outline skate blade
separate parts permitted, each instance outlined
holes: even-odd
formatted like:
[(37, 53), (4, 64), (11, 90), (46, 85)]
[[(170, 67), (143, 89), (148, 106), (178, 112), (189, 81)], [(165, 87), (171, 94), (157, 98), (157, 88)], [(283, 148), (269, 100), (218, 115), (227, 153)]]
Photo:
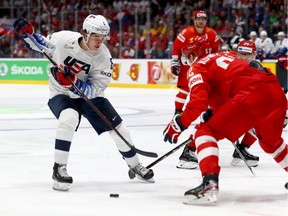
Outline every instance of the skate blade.
[(190, 205), (198, 205), (213, 204), (217, 202), (217, 194), (215, 193), (206, 193), (204, 196), (200, 197), (200, 198), (193, 195), (185, 195), (184, 197), (183, 204)]
[(68, 183), (65, 183), (59, 182), (55, 180), (54, 182), (53, 189), (59, 191), (68, 191), (70, 189), (70, 185), (72, 184)]
[(140, 180), (144, 182), (151, 183), (155, 183), (155, 182), (154, 178), (146, 179), (145, 179), (140, 176), (136, 175), (136, 177)]
[(181, 159), (178, 164), (179, 165), (176, 165), (177, 168), (182, 169), (196, 169), (198, 167), (198, 163), (194, 162), (181, 161)]
[[(233, 158), (232, 162), (231, 163), (232, 167), (233, 166), (241, 165), (243, 161), (244, 164), (245, 162), (241, 159), (237, 158)], [(258, 161), (247, 160), (247, 165), (248, 163), (249, 167), (257, 167), (258, 165)]]

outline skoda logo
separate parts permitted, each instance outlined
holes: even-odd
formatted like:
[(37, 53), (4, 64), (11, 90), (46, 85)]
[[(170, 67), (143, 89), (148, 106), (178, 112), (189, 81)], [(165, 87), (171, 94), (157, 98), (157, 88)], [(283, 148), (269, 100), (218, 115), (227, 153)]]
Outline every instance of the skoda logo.
[(8, 66), (6, 64), (2, 63), (0, 65), (0, 77), (6, 76), (8, 72)]

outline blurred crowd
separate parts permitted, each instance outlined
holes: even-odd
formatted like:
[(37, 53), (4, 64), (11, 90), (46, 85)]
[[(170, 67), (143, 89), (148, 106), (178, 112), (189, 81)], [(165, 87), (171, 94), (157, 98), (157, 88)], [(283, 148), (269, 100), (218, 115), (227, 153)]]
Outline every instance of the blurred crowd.
[[(266, 59), (272, 59), (276, 58), (281, 47), (288, 43), (287, 34), (288, 17), (287, 16), (287, 0), (183, 0), (168, 1), (153, 0), (149, 1), (145, 0), (124, 1), (120, 0), (61, 0), (57, 1), (47, 0), (15, 0), (11, 14), (11, 8), (10, 1), (4, 0), (0, 8), (0, 25), (12, 23), (14, 19), (21, 16), (30, 20), (35, 28), (35, 31), (46, 36), (52, 33), (63, 29), (67, 30), (80, 31), (84, 19), (89, 13), (97, 14), (101, 14), (107, 18), (111, 28), (110, 40), (106, 42), (114, 58), (154, 58), (158, 59), (167, 58), (171, 58), (171, 52), (173, 45), (173, 41), (181, 29), (189, 25), (193, 25), (192, 13), (197, 10), (204, 10), (208, 15), (208, 25), (213, 28), (217, 32), (221, 39), (221, 50), (233, 50), (242, 39), (251, 39), (256, 43), (257, 51), (257, 58), (261, 60)], [(26, 50), (22, 43), (8, 27), (8, 33), (1, 33), (1, 25), (0, 27), (0, 57), (31, 57), (33, 54)], [(32, 8), (26, 5), (34, 5)]]

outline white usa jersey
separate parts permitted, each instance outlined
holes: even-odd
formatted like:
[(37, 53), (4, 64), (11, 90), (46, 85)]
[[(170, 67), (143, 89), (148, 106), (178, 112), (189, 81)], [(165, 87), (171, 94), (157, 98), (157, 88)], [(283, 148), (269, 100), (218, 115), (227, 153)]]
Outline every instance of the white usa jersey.
[[(79, 33), (70, 31), (60, 31), (50, 35), (47, 39), (50, 43), (54, 45), (56, 49), (52, 53), (52, 59), (59, 65), (65, 65), (69, 67), (77, 76), (81, 80), (85, 82), (89, 80), (92, 85), (92, 98), (97, 97), (104, 97), (104, 91), (107, 87), (110, 82), (112, 75), (113, 66), (111, 54), (105, 44), (103, 44), (95, 51), (86, 51), (81, 48), (78, 41), (83, 36)], [(61, 86), (58, 83), (50, 73), (49, 78), (50, 98), (60, 94), (64, 94), (69, 96), (72, 98), (78, 98), (80, 97), (68, 89)]]

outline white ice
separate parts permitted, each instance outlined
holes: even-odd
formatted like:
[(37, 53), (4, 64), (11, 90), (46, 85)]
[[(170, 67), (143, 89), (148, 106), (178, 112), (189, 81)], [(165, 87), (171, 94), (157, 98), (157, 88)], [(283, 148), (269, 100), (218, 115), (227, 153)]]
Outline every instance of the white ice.
[[(171, 216), (201, 215), (266, 216), (281, 216), (288, 215), (288, 191), (283, 187), (288, 179), (286, 173), (261, 149), (257, 143), (250, 148), (250, 152), (260, 157), (259, 166), (253, 170), (256, 174), (254, 177), (246, 166), (234, 167), (230, 165), (233, 151), (233, 147), (229, 141), (224, 140), (219, 143), (221, 172), (220, 177), (220, 189), (217, 203), (210, 206), (193, 206), (182, 204), (184, 192), (199, 185), (201, 181), (199, 169), (193, 170), (182, 170), (175, 168), (182, 149), (152, 167), (155, 173), (155, 183), (151, 184), (129, 179), (127, 173), (128, 169), (111, 138), (106, 133), (98, 136), (86, 120), (82, 119), (80, 127), (74, 138), (70, 153), (68, 172), (73, 177), (74, 181), (69, 192), (59, 192), (52, 189), (52, 173), (54, 146), (54, 138), (57, 122), (46, 105), (49, 96), (48, 85), (10, 85), (0, 84), (0, 93), (0, 211), (0, 216), (92, 216), (119, 215), (136, 216), (160, 215)], [(123, 118), (130, 131), (135, 144), (139, 149), (156, 152), (160, 156), (171, 150), (175, 145), (164, 143), (162, 133), (166, 125), (170, 121), (174, 111), (173, 102), (176, 93), (176, 89), (131, 89), (109, 88), (106, 93), (107, 96)], [(140, 160), (146, 165), (151, 163), (156, 159), (140, 156)], [(188, 130), (181, 135), (179, 143), (183, 142), (189, 135)], [(110, 193), (118, 193), (120, 198), (109, 198)], [(288, 143), (287, 128), (283, 132), (284, 140)]]

